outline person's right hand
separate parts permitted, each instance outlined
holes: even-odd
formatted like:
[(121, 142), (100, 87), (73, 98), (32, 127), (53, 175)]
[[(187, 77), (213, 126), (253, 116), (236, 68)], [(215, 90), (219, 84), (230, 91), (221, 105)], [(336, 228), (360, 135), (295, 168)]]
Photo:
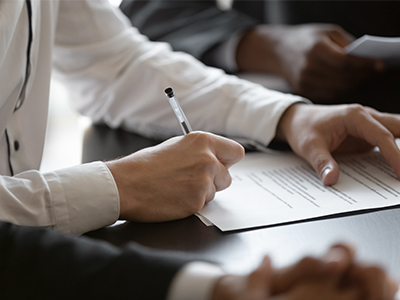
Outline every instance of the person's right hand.
[(120, 219), (144, 222), (157, 222), (174, 220), (189, 216), (199, 211), (205, 204), (213, 199), (216, 192), (226, 188), (232, 183), (228, 168), (243, 158), (244, 150), (241, 145), (229, 139), (208, 133), (200, 132), (193, 132), (185, 136), (172, 138), (157, 146), (144, 149), (129, 156), (106, 163), (112, 174), (117, 185), (120, 199)]
[(344, 47), (354, 41), (353, 37), (339, 26), (326, 24), (307, 24), (294, 26), (281, 26), (261, 25), (248, 32), (240, 41), (237, 51), (237, 62), (240, 69), (246, 71), (258, 71), (277, 74), (285, 79), (292, 87), (295, 93), (305, 97), (317, 103), (336, 103), (343, 94), (355, 89), (355, 88), (383, 70), (384, 66), (383, 61), (353, 56), (345, 53)]

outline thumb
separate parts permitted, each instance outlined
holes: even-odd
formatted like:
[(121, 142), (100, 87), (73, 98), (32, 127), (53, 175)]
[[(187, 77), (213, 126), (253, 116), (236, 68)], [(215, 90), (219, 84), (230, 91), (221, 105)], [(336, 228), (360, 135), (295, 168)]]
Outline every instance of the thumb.
[(345, 47), (355, 40), (355, 37), (343, 29), (341, 28), (337, 28), (328, 33), (330, 39), (338, 45), (343, 48)]
[(269, 257), (265, 256), (262, 262), (259, 267), (250, 274), (248, 278), (248, 292), (244, 300), (259, 300), (268, 299), (270, 295), (270, 285), (272, 274), (272, 270), (271, 261)]
[(339, 176), (339, 167), (337, 163), (332, 156), (326, 144), (319, 140), (315, 140), (313, 144), (306, 153), (301, 154), (311, 165), (318, 175), (322, 182), (326, 186), (330, 186), (336, 184), (338, 180)]

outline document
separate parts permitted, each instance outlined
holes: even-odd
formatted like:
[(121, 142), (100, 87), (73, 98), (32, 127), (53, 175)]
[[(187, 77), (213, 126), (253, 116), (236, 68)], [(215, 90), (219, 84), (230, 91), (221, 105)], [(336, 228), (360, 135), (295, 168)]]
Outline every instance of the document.
[(291, 153), (277, 153), (273, 154), (261, 153), (248, 153), (243, 160), (230, 169), (232, 184), (228, 189), (216, 193), (215, 199), (207, 204), (199, 213), (199, 218), (209, 225), (213, 224), (223, 231), (229, 231), (284, 223), (349, 212), (386, 207), (400, 204), (400, 182), (379, 151), (374, 151), (367, 154), (352, 156), (344, 156), (336, 157), (340, 167), (340, 176), (337, 184), (330, 187), (325, 187), (309, 164), (301, 158)]
[(366, 35), (363, 36), (347, 46), (345, 49), (347, 53), (358, 56), (381, 59), (385, 61), (389, 67), (400, 67), (400, 37), (393, 38), (387, 37), (381, 37)]

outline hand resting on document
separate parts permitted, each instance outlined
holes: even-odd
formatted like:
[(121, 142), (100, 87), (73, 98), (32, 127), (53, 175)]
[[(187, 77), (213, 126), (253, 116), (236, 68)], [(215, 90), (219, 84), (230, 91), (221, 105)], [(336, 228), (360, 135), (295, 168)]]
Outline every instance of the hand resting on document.
[(392, 167), (396, 175), (400, 178), (400, 151), (394, 139), (400, 137), (400, 115), (382, 113), (368, 107), (364, 107), (358, 104), (329, 106), (294, 104), (286, 110), (279, 123), (276, 137), (288, 142), (294, 152), (308, 161), (320, 177), (324, 185), (329, 186), (335, 184), (339, 177), (339, 168), (331, 153), (349, 153), (364, 152), (378, 146), (383, 156)]

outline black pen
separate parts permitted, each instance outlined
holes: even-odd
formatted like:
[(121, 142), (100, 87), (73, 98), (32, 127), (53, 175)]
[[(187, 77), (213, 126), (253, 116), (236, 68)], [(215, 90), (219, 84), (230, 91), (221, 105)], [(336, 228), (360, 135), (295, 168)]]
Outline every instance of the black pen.
[(185, 135), (191, 132), (193, 130), (192, 129), (182, 109), (179, 104), (178, 100), (176, 99), (175, 94), (172, 88), (168, 87), (164, 91), (171, 106), (180, 125), (184, 134)]

